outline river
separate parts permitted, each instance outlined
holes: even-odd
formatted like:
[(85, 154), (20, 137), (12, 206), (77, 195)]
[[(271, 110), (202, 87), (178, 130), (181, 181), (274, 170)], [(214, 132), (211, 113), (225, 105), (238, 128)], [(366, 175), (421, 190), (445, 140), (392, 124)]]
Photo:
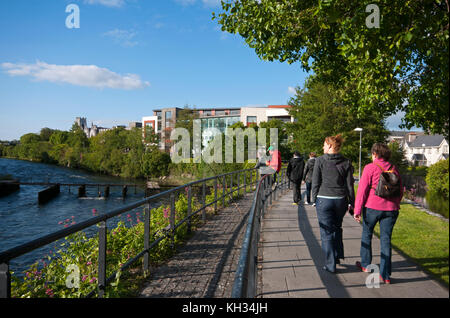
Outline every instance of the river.
[[(67, 186), (61, 186), (61, 193), (55, 198), (42, 206), (37, 203), (38, 192), (45, 188), (44, 186), (31, 186), (21, 185), (21, 189), (5, 197), (0, 197), (0, 252), (64, 228), (65, 224), (79, 223), (92, 217), (95, 211), (96, 216), (143, 198), (145, 193), (144, 181), (128, 180), (121, 178), (93, 174), (83, 171), (46, 164), (10, 159), (0, 158), (0, 175), (8, 174), (23, 182), (51, 182), (55, 183), (134, 184), (141, 184), (137, 188), (129, 187), (126, 198), (122, 198), (122, 187), (111, 187), (109, 198), (98, 198), (98, 187), (86, 187), (86, 198), (77, 198), (77, 188), (72, 187), (70, 193)], [(18, 277), (31, 264), (47, 255), (55, 244), (49, 245), (12, 260), (10, 264), (12, 270)], [(115, 227), (120, 220), (129, 224), (127, 217), (128, 213), (132, 216), (132, 220), (136, 223), (137, 211), (142, 215), (143, 208), (137, 208), (132, 211), (107, 221), (108, 228)], [(96, 234), (98, 229), (94, 226), (86, 230), (88, 236)], [(156, 202), (151, 207), (158, 206), (162, 203)]]

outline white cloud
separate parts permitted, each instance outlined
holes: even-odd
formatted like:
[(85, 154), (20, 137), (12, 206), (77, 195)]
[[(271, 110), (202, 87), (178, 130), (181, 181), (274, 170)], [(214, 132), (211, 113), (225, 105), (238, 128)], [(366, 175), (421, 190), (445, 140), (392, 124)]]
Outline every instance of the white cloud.
[(101, 89), (106, 88), (130, 90), (143, 88), (149, 86), (149, 82), (142, 81), (138, 75), (134, 74), (130, 74), (120, 75), (105, 68), (101, 68), (95, 65), (59, 65), (49, 64), (38, 61), (34, 64), (26, 64), (2, 63), (1, 66), (10, 76), (28, 76), (39, 81), (47, 81), (57, 83), (66, 83), (78, 86), (92, 87)]
[(296, 93), (296, 88), (291, 86), (289, 86), (288, 89), (288, 94), (291, 95), (295, 95)]
[(96, 4), (103, 5), (109, 7), (121, 7), (125, 4), (125, 0), (85, 0), (84, 2), (88, 4)]
[(107, 36), (113, 38), (115, 43), (122, 45), (120, 46), (131, 47), (135, 46), (139, 43), (137, 41), (133, 41), (133, 39), (136, 35), (136, 32), (132, 31), (117, 29), (115, 29), (107, 32), (102, 35)]
[[(205, 7), (216, 7), (220, 5), (221, 1), (219, 0), (198, 0), (199, 1), (203, 3)], [(178, 0), (174, 0), (178, 3), (184, 6), (186, 6), (193, 5), (197, 3), (197, 0)]]

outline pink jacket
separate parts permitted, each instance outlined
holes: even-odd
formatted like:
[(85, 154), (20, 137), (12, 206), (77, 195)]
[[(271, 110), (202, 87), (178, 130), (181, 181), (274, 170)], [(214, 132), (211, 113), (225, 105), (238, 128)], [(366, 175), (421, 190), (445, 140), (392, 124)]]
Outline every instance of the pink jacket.
[(365, 207), (378, 210), (387, 211), (400, 210), (400, 204), (403, 194), (403, 188), (401, 185), (401, 193), (399, 197), (386, 199), (375, 195), (375, 189), (378, 183), (381, 172), (381, 169), (376, 164), (380, 165), (385, 171), (390, 169), (392, 166), (395, 174), (399, 175), (397, 168), (386, 161), (382, 159), (375, 159), (375, 161), (365, 166), (359, 183), (356, 197), (354, 215), (360, 215), (363, 208)]

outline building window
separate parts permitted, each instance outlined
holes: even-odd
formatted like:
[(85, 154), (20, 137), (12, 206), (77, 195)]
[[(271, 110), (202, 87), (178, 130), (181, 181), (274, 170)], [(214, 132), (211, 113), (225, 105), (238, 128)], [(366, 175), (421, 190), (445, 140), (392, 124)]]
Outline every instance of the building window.
[(215, 114), (217, 115), (215, 116), (222, 116), (226, 115), (225, 111), (223, 110), (216, 110)]
[(170, 128), (172, 125), (171, 126), (172, 116), (172, 112), (170, 111), (166, 111), (165, 114), (165, 126), (166, 128)]
[(230, 110), (230, 113), (228, 114), (233, 115), (240, 115), (240, 110)]
[(204, 110), (203, 112), (203, 116), (212, 116), (212, 111), (210, 110)]
[(249, 126), (251, 124), (257, 124), (257, 117), (255, 116), (247, 116), (247, 126)]
[(276, 119), (280, 120), (285, 123), (290, 122), (291, 122), (291, 117), (289, 116), (269, 116), (268, 119), (268, 121), (270, 121), (274, 119)]

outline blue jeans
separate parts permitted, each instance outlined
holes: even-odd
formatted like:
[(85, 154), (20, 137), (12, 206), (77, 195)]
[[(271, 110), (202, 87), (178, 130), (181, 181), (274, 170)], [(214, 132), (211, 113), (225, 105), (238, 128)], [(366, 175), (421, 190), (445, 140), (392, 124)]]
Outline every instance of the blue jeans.
[(368, 208), (363, 210), (363, 229), (362, 233), (360, 254), (361, 258), (361, 264), (364, 268), (371, 264), (372, 258), (372, 237), (375, 226), (379, 221), (380, 225), (380, 246), (381, 252), (380, 259), (380, 274), (383, 279), (390, 279), (392, 265), (391, 260), (392, 255), (391, 240), (393, 228), (399, 215), (399, 211), (382, 211)]
[(311, 195), (312, 183), (310, 182), (305, 182), (306, 186), (306, 195), (307, 203), (310, 204), (311, 202)]
[(316, 201), (316, 209), (319, 223), (322, 248), (325, 258), (325, 265), (329, 271), (335, 272), (336, 268), (336, 260), (344, 258), (343, 234), (342, 227), (343, 217), (344, 217), (348, 207), (348, 202), (346, 198), (340, 199), (327, 199), (318, 197)]

